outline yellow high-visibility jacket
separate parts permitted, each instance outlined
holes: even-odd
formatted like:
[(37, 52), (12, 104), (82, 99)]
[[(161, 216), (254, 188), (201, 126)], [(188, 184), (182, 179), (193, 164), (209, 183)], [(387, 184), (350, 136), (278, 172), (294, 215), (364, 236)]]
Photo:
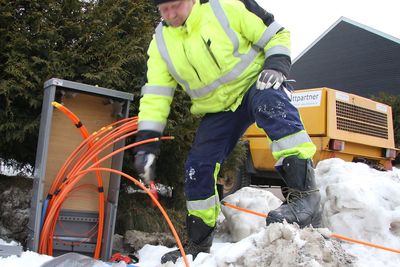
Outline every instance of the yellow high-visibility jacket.
[(245, 93), (255, 81), (263, 68), (271, 68), (279, 70), (287, 76), (289, 68), (280, 69), (276, 61), (284, 56), (288, 59), (290, 65), (290, 33), (274, 20), (268, 26), (258, 16), (246, 9), (243, 3), (237, 0), (210, 0), (202, 5), (198, 0), (194, 5), (191, 12), (184, 25), (179, 27), (171, 27), (162, 22), (158, 25), (148, 50), (148, 61), (147, 82), (142, 89), (142, 97), (140, 102), (139, 123), (139, 130), (149, 130), (162, 133), (165, 127), (175, 89), (178, 84), (188, 93), (192, 100), (191, 113), (196, 114), (212, 113), (230, 110), (234, 111), (240, 104)]

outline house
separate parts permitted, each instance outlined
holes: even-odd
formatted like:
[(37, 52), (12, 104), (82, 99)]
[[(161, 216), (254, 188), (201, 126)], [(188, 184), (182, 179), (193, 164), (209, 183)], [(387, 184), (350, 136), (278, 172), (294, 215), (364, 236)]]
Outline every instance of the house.
[(342, 17), (337, 21), (316, 40), (297, 57), (293, 62), (290, 79), (295, 79), (294, 89), (299, 89), (321, 87), (327, 87), (367, 97), (377, 95), (381, 92), (394, 95), (400, 95), (400, 40), (389, 35), (356, 22), (344, 17)]

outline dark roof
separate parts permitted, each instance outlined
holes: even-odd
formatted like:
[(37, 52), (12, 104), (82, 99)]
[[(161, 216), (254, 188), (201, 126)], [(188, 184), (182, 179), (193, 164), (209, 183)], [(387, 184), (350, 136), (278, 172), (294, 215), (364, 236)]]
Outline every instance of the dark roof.
[(364, 96), (377, 95), (381, 92), (397, 95), (400, 95), (400, 39), (391, 36), (346, 18), (342, 17), (336, 22), (324, 33), (297, 57), (293, 62), (290, 78), (298, 81), (293, 84), (295, 89), (299, 89), (321, 87), (328, 87)]

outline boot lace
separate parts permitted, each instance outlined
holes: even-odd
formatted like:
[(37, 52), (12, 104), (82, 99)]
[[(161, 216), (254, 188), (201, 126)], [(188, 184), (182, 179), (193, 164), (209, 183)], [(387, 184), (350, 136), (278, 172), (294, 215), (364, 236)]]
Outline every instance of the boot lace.
[(317, 192), (320, 190), (318, 189), (313, 189), (306, 191), (300, 191), (292, 188), (286, 187), (282, 187), (282, 193), (287, 196), (286, 197), (285, 203), (290, 203), (294, 202), (311, 194), (312, 193)]

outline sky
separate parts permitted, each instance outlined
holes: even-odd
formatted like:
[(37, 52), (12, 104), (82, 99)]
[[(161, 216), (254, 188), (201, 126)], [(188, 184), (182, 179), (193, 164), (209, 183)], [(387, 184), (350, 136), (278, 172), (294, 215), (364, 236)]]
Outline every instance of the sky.
[(400, 39), (400, 15), (399, 17), (400, 4), (400, 0), (298, 0), (257, 0), (258, 3), (275, 16), (275, 20), (283, 26), (291, 31), (292, 43), (292, 59), (294, 59), (342, 16), (380, 31)]
[[(264, 217), (242, 212), (223, 206), (210, 254), (202, 253), (193, 261), (188, 257), (191, 267), (244, 266), (311, 266), (315, 267), (330, 266), (347, 266), (350, 260), (357, 267), (400, 267), (400, 254), (353, 243), (339, 242), (331, 236), (337, 234), (400, 251), (400, 169), (394, 168), (393, 171), (383, 172), (372, 169), (363, 163), (350, 163), (336, 158), (320, 161), (316, 168), (316, 181), (321, 193), (323, 228), (314, 229), (310, 228), (300, 229), (294, 225), (283, 223), (272, 224), (266, 227)], [(264, 214), (279, 206), (281, 201), (263, 188), (247, 187), (224, 199), (227, 203)], [(20, 257), (14, 256), (0, 259), (0, 266), (15, 267), (38, 267), (54, 259), (50, 256), (40, 255), (34, 252), (26, 251)], [(135, 266), (144, 267), (158, 267), (161, 256), (172, 249), (162, 246), (146, 245), (137, 252), (140, 260)], [(163, 267), (185, 266), (181, 258), (176, 264), (168, 263)], [(97, 262), (92, 266), (101, 267), (111, 267), (103, 262)], [(73, 265), (64, 261), (62, 266), (84, 267), (82, 264)], [(120, 263), (114, 267), (125, 267), (125, 264)], [(0, 239), (0, 245), (7, 244)], [(61, 265), (52, 263), (52, 267)]]

